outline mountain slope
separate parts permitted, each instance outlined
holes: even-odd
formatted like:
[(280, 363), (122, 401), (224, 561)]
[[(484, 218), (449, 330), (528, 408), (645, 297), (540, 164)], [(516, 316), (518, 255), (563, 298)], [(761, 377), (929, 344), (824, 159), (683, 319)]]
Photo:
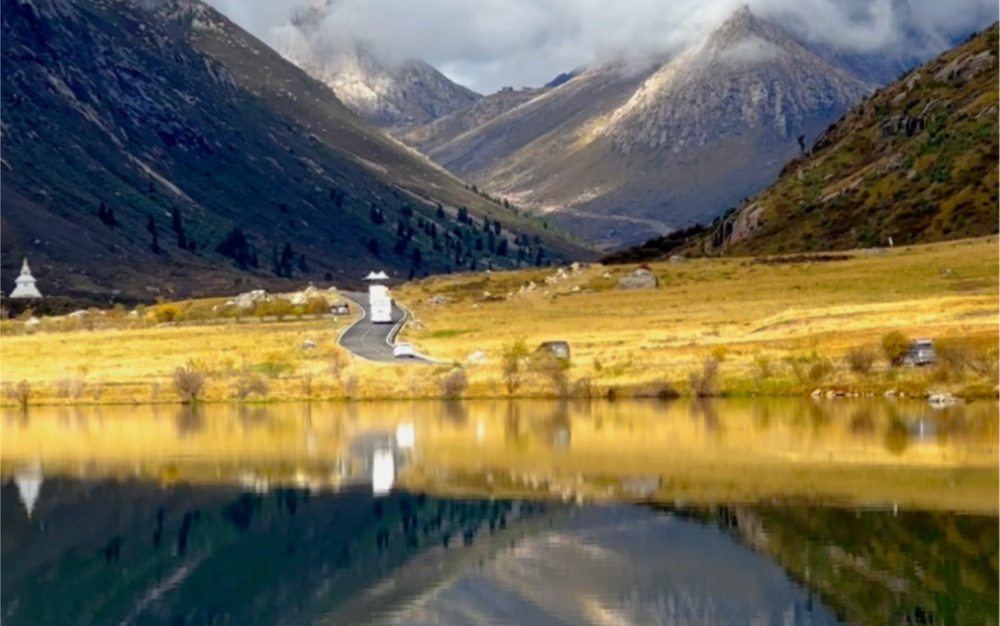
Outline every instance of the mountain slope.
[(395, 128), (426, 123), (473, 104), (481, 97), (475, 92), (455, 83), (425, 62), (413, 58), (396, 64), (383, 61), (366, 46), (358, 42), (331, 41), (322, 35), (321, 28), (331, 5), (329, 0), (324, 4), (317, 4), (296, 12), (279, 48), (284, 56), (330, 88), (344, 104), (368, 122), (382, 128)]
[(669, 61), (658, 60), (645, 67), (607, 66), (586, 70), (566, 83), (462, 135), (419, 144), (431, 158), (459, 174), (543, 210), (554, 211), (552, 219), (564, 227), (610, 247), (637, 242), (653, 234), (717, 214), (744, 197), (761, 190), (798, 151), (796, 136), (811, 138), (874, 87), (848, 74), (799, 44), (778, 27), (755, 16), (744, 6), (716, 29), (707, 40)]
[(897, 245), (992, 234), (998, 231), (998, 32), (996, 24), (866, 99), (818, 137), (809, 155), (787, 165), (777, 183), (719, 222), (700, 248), (703, 252), (738, 254), (837, 249), (885, 244), (890, 236)]
[(399, 139), (421, 151), (429, 151), (436, 145), (445, 144), (474, 129), (479, 127), (535, 98), (548, 90), (524, 88), (519, 90), (502, 90), (494, 94), (484, 96), (468, 106), (422, 125), (405, 128), (393, 133)]
[[(10, 290), (22, 255), (28, 255), (44, 294), (114, 294), (149, 297), (154, 293), (214, 293), (286, 279), (351, 281), (377, 264), (402, 276), (476, 267), (518, 265), (518, 257), (555, 261), (588, 253), (546, 229), (467, 190), (459, 180), (357, 119), (328, 89), (202, 3), (193, 0), (129, 1), (2, 0), (2, 197), (2, 274), (4, 291)], [(486, 249), (482, 215), (490, 216), (495, 251), (501, 239), (508, 241), (506, 257)]]

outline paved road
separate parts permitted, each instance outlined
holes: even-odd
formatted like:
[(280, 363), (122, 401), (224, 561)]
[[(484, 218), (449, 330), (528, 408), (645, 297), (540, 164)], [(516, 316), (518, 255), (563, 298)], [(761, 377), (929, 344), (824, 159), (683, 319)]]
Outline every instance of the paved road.
[(386, 362), (397, 362), (428, 363), (428, 360), (421, 358), (410, 358), (394, 359), (392, 345), (399, 330), (406, 319), (406, 313), (394, 303), (392, 316), (395, 324), (372, 324), (369, 294), (362, 292), (343, 292), (344, 297), (363, 308), (363, 317), (342, 333), (338, 341), (341, 346), (362, 358), (373, 361)]

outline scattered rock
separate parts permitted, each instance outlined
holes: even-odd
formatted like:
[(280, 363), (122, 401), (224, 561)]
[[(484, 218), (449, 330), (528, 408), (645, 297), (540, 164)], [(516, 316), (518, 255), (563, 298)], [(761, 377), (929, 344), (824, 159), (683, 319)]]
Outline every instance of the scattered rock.
[(928, 397), (928, 403), (934, 407), (944, 407), (958, 404), (962, 401), (951, 394), (952, 393), (942, 392), (936, 393), (932, 392)]
[(823, 391), (822, 390), (817, 388), (811, 393), (811, 397), (814, 398), (818, 398), (822, 397), (823, 393)]
[(602, 278), (606, 279), (610, 279), (612, 276), (613, 275), (609, 272), (605, 272), (602, 274)]
[(669, 259), (670, 262), (676, 264), (681, 264), (686, 262), (688, 260), (684, 257), (679, 255), (672, 255)]
[(947, 268), (942, 271), (941, 276), (947, 278), (954, 277), (955, 273), (952, 269), (948, 268)]
[(313, 340), (309, 339), (307, 339), (303, 342), (302, 347), (304, 349), (312, 349), (316, 348), (316, 344)]
[(451, 303), (452, 301), (450, 298), (442, 294), (436, 294), (430, 298), (429, 303), (433, 305), (443, 305)]
[(623, 289), (641, 289), (656, 288), (658, 285), (658, 279), (652, 271), (644, 268), (638, 268), (618, 280), (617, 287)]
[(573, 286), (570, 291), (573, 293), (579, 292), (581, 290), (580, 286)]
[(421, 321), (411, 318), (408, 323), (411, 328), (418, 330), (422, 330), (426, 328), (424, 324)]
[(886, 391), (885, 394), (884, 394), (886, 398), (890, 398), (896, 396), (896, 390), (892, 389)]
[(520, 294), (532, 293), (538, 290), (538, 286), (534, 281), (530, 281), (530, 282), (522, 286), (519, 291)]
[(25, 327), (33, 327), (38, 326), (42, 321), (38, 318), (34, 316), (25, 321)]
[(263, 302), (268, 301), (272, 298), (263, 290), (258, 289), (238, 295), (235, 299), (231, 301), (234, 305), (243, 310), (250, 310), (254, 308), (258, 302)]
[(86, 310), (80, 309), (82, 310), (77, 310), (69, 314), (68, 317), (79, 319), (82, 318), (87, 317), (91, 314)]
[(482, 350), (477, 350), (469, 355), (466, 360), (469, 363), (481, 363), (487, 360), (486, 354)]

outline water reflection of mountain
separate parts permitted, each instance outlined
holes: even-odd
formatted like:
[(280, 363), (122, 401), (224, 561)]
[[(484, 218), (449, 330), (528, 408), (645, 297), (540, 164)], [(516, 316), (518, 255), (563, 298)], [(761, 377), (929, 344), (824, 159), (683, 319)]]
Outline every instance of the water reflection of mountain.
[(14, 485), (2, 487), (0, 594), (5, 624), (303, 624), (361, 594), (420, 553), (435, 552), (440, 555), (428, 581), (469, 559), (482, 558), (551, 518), (554, 510), (547, 505), (506, 501), (445, 501), (397, 492), (375, 499), (368, 489), (347, 489), (337, 494), (310, 495), (308, 491), (280, 489), (267, 494), (245, 493), (228, 487), (166, 489), (139, 483), (89, 483), (57, 479), (44, 482), (45, 495), (30, 520), (20, 506)]

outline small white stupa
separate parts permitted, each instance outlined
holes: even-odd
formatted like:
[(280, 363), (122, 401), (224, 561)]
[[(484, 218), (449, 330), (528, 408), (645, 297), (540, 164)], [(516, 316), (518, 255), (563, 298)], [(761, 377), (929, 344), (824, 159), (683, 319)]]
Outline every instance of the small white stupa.
[(40, 464), (36, 462), (20, 469), (15, 474), (14, 481), (18, 489), (20, 498), (30, 520), (44, 479)]
[(38, 290), (35, 284), (36, 280), (32, 275), (26, 258), (24, 258), (23, 264), (20, 275), (16, 280), (16, 286), (9, 296), (12, 298), (42, 298), (41, 294)]

